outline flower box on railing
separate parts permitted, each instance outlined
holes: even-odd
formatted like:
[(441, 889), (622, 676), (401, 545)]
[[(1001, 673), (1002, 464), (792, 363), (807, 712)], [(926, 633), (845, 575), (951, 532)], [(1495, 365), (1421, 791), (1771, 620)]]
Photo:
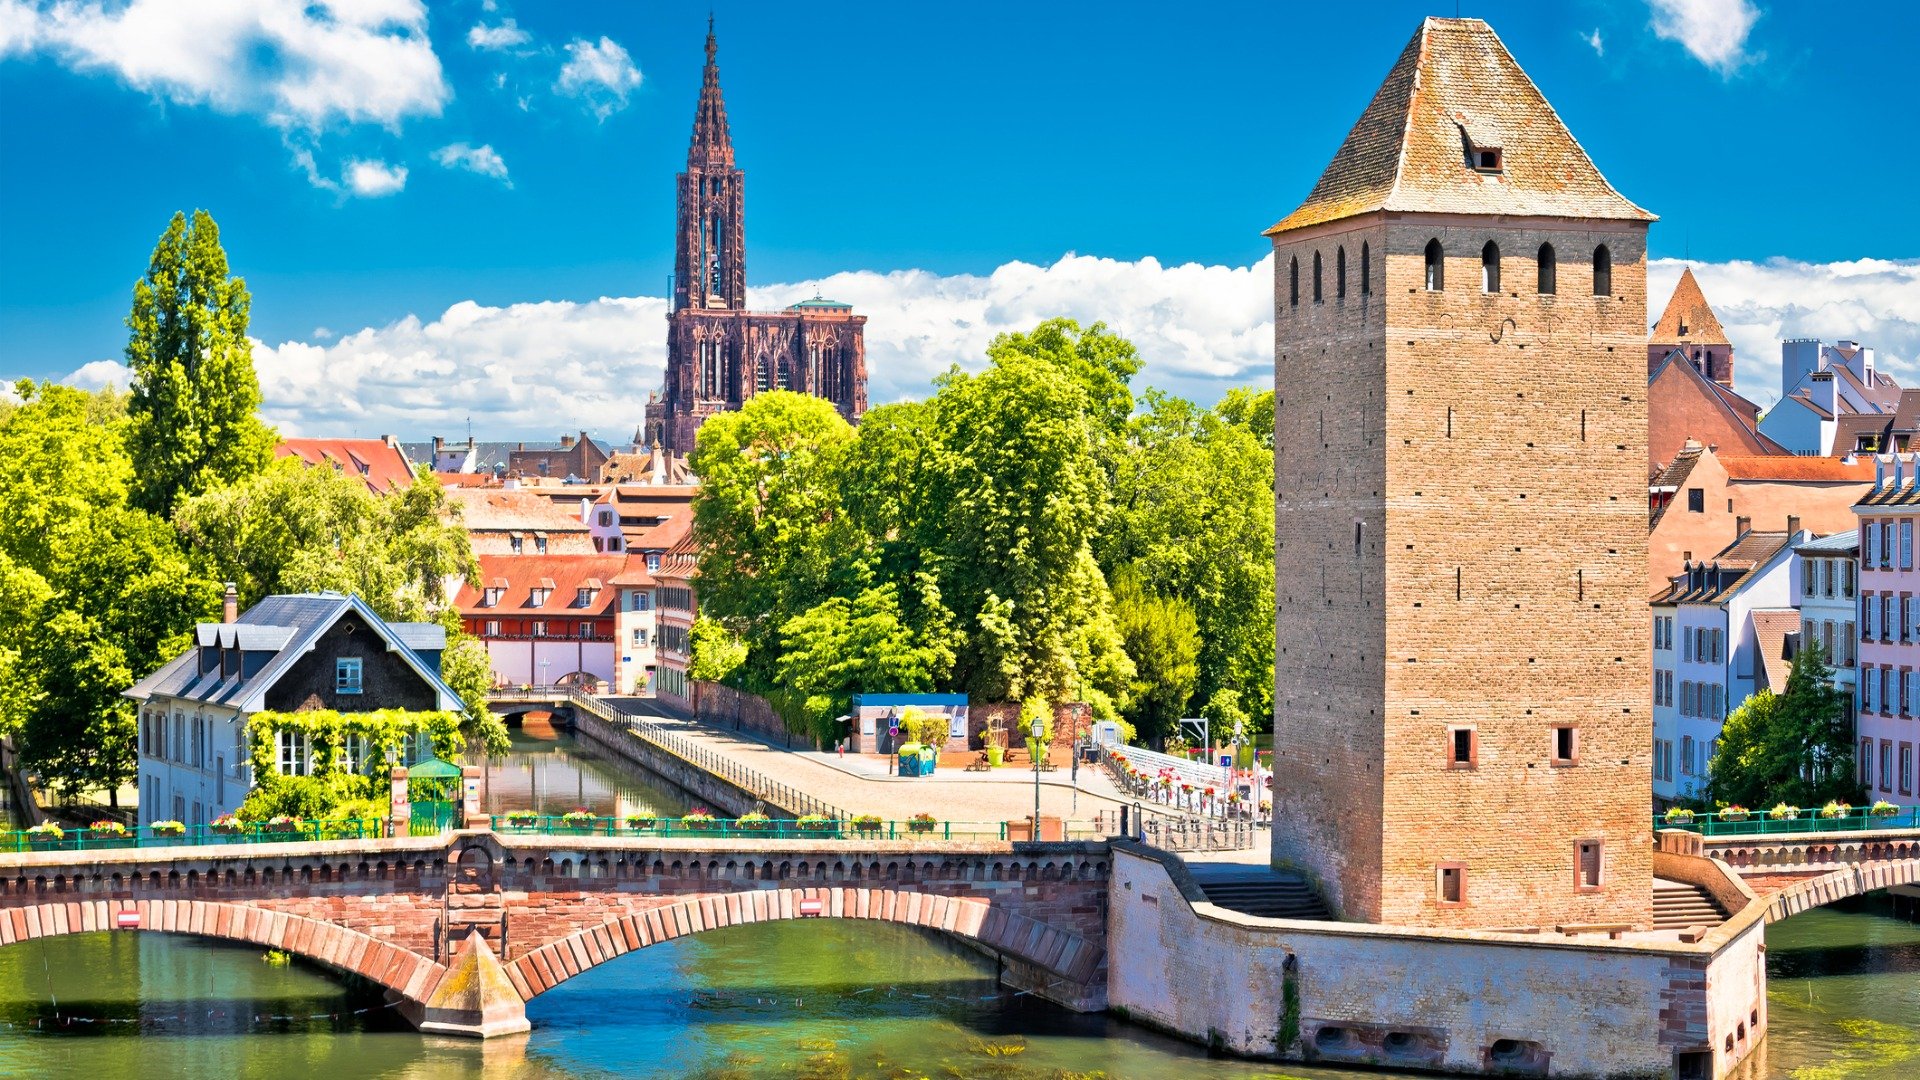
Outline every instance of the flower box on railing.
[(562, 815), (560, 821), (563, 828), (577, 834), (585, 834), (593, 832), (597, 819), (590, 811), (583, 809), (576, 809)]
[(508, 831), (521, 832), (529, 832), (538, 830), (540, 815), (533, 811), (511, 811), (506, 814), (502, 820), (504, 826)]
[(940, 822), (930, 813), (922, 813), (911, 815), (907, 820), (908, 832), (915, 834), (928, 834), (934, 832)]
[(1884, 800), (1878, 800), (1868, 809), (1868, 813), (1871, 817), (1880, 818), (1891, 818), (1899, 815), (1901, 811), (1897, 805)]
[(26, 832), (30, 844), (37, 848), (52, 848), (61, 844), (65, 838), (65, 832), (57, 825), (50, 822), (30, 827)]

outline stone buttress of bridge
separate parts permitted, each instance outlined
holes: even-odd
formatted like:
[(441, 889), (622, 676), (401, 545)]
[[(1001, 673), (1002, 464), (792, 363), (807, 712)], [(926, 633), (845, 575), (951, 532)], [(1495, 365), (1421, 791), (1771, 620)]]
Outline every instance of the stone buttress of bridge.
[(723, 927), (796, 918), (868, 919), (917, 926), (953, 937), (997, 958), (1002, 982), (1086, 1012), (1106, 1005), (1106, 914), (1110, 856), (1106, 843), (713, 842), (593, 837), (501, 836), (482, 830), (441, 837), (301, 844), (52, 852), (0, 856), (0, 946), (61, 934), (134, 929), (238, 940), (288, 952), (352, 973), (383, 987), (422, 1030), (484, 1037), (527, 1029), (524, 1002), (575, 976), (636, 949)]

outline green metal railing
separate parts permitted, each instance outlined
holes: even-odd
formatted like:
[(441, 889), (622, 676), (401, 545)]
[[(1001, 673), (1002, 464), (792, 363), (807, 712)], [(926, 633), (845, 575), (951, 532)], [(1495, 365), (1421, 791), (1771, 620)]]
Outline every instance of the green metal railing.
[(382, 819), (303, 820), (279, 825), (268, 823), (249, 823), (233, 826), (193, 825), (176, 832), (144, 826), (122, 830), (86, 829), (65, 829), (57, 839), (51, 834), (18, 829), (0, 832), (0, 853), (23, 853), (49, 851), (92, 851), (112, 849), (177, 847), (215, 845), (308, 842), (325, 840), (386, 838), (389, 823)]
[(1690, 819), (1670, 818), (1665, 814), (1653, 815), (1655, 829), (1675, 829), (1699, 833), (1705, 836), (1755, 836), (1831, 832), (1906, 829), (1920, 829), (1920, 806), (1896, 807), (1893, 814), (1877, 814), (1867, 807), (1856, 807), (1834, 817), (1824, 816), (1819, 808), (1800, 809), (1790, 817), (1774, 818), (1770, 809), (1757, 809), (1733, 815), (1722, 812), (1695, 812)]
[[(819, 822), (803, 822), (796, 819), (773, 819), (761, 822), (714, 818), (704, 823), (689, 823), (677, 817), (658, 817), (635, 823), (621, 817), (595, 817), (583, 820), (551, 815), (532, 816), (492, 815), (489, 826), (497, 833), (560, 836), (643, 837), (753, 840), (962, 840), (1007, 841), (1007, 822), (989, 822), (835, 819)], [(1066, 827), (1069, 839), (1102, 839), (1109, 834), (1096, 822), (1073, 822)]]

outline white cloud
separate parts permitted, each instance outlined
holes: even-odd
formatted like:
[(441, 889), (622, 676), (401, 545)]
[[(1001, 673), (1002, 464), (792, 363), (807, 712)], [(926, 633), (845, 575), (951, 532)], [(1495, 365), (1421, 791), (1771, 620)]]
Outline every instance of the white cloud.
[(458, 142), (436, 149), (432, 155), (434, 160), (443, 167), (461, 169), (499, 180), (511, 187), (506, 166), (499, 154), (489, 144), (473, 147), (464, 142)]
[(406, 117), (438, 115), (451, 94), (427, 34), (427, 13), (419, 0), (199, 0), (185, 5), (164, 0), (138, 0), (110, 5), (93, 0), (55, 3), (0, 0), (0, 55), (39, 51), (78, 72), (111, 74), (130, 86), (179, 105), (206, 105), (222, 112), (259, 116), (281, 129), (319, 130), (337, 122), (397, 125)]
[(409, 170), (403, 165), (390, 166), (380, 161), (355, 160), (348, 163), (344, 174), (347, 189), (356, 196), (374, 198), (395, 194), (404, 189)]
[(314, 328), (309, 334), (310, 337), (323, 341), (332, 339), (336, 336), (335, 332), (324, 326), (320, 326)]
[(116, 361), (102, 359), (85, 364), (60, 380), (64, 385), (90, 390), (98, 389), (110, 385), (122, 390), (129, 389), (133, 374), (129, 367)]
[(1691, 264), (1703, 292), (1735, 348), (1736, 391), (1766, 406), (1781, 396), (1780, 341), (1791, 338), (1852, 339), (1875, 349), (1880, 367), (1906, 386), (1920, 386), (1920, 260), (1864, 259), (1830, 263), (1809, 263), (1776, 258), (1760, 262), (1693, 263), (1667, 259), (1653, 261), (1648, 274), (1649, 320), (1658, 319), (1683, 268)]
[(556, 92), (583, 99), (593, 113), (603, 121), (614, 112), (625, 107), (629, 92), (640, 85), (643, 77), (625, 49), (604, 35), (597, 43), (576, 39), (565, 46), (568, 56), (555, 85)]
[(1597, 56), (1604, 56), (1604, 45), (1600, 29), (1596, 26), (1590, 33), (1581, 35), (1581, 39), (1593, 49)]
[(1751, 29), (1760, 16), (1759, 10), (1748, 0), (1648, 0), (1652, 19), (1651, 26), (1658, 38), (1679, 43), (1700, 62), (1724, 75), (1729, 75), (1756, 57), (1747, 53), (1746, 45)]
[(517, 27), (515, 19), (507, 18), (498, 26), (489, 27), (483, 23), (476, 23), (469, 31), (466, 39), (469, 46), (476, 49), (492, 51), (503, 50), (527, 43), (532, 38), (529, 33)]
[[(452, 434), (471, 415), (477, 430), (507, 439), (583, 427), (615, 441), (630, 438), (664, 372), (666, 301), (657, 296), (526, 303), (497, 308), (461, 301), (427, 322), (412, 316), (333, 339), (254, 344), (267, 418), (289, 434)], [(817, 294), (849, 302), (865, 316), (870, 400), (876, 404), (929, 395), (932, 379), (952, 364), (978, 370), (991, 337), (1059, 315), (1106, 323), (1138, 344), (1145, 366), (1135, 381), (1210, 404), (1229, 387), (1271, 385), (1273, 337), (1271, 259), (1246, 267), (1179, 265), (1069, 255), (1046, 267), (1014, 261), (984, 275), (860, 271), (752, 290), (748, 300), (757, 309), (775, 309)], [(1779, 260), (1690, 264), (1737, 350), (1739, 390), (1764, 404), (1778, 396), (1779, 339), (1787, 337), (1853, 338), (1877, 349), (1881, 364), (1905, 385), (1920, 385), (1920, 259), (1809, 263)], [(1684, 263), (1659, 259), (1649, 269), (1650, 320), (1663, 308)]]

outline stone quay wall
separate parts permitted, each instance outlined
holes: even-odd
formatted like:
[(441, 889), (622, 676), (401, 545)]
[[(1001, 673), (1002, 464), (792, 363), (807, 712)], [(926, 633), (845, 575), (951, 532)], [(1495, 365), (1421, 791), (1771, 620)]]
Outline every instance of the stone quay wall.
[(1109, 1006), (1141, 1023), (1248, 1057), (1482, 1074), (1624, 1077), (1672, 1075), (1681, 1054), (1708, 1055), (1713, 1077), (1726, 1076), (1765, 1035), (1763, 905), (1753, 904), (1694, 944), (1264, 919), (1212, 906), (1177, 860), (1142, 845), (1115, 840), (1109, 911)]
[[(738, 817), (753, 810), (760, 801), (753, 793), (730, 781), (664, 750), (624, 729), (583, 709), (574, 708), (575, 731), (579, 735), (625, 760), (669, 780), (707, 806), (729, 817)], [(782, 809), (768, 807), (770, 814)]]

